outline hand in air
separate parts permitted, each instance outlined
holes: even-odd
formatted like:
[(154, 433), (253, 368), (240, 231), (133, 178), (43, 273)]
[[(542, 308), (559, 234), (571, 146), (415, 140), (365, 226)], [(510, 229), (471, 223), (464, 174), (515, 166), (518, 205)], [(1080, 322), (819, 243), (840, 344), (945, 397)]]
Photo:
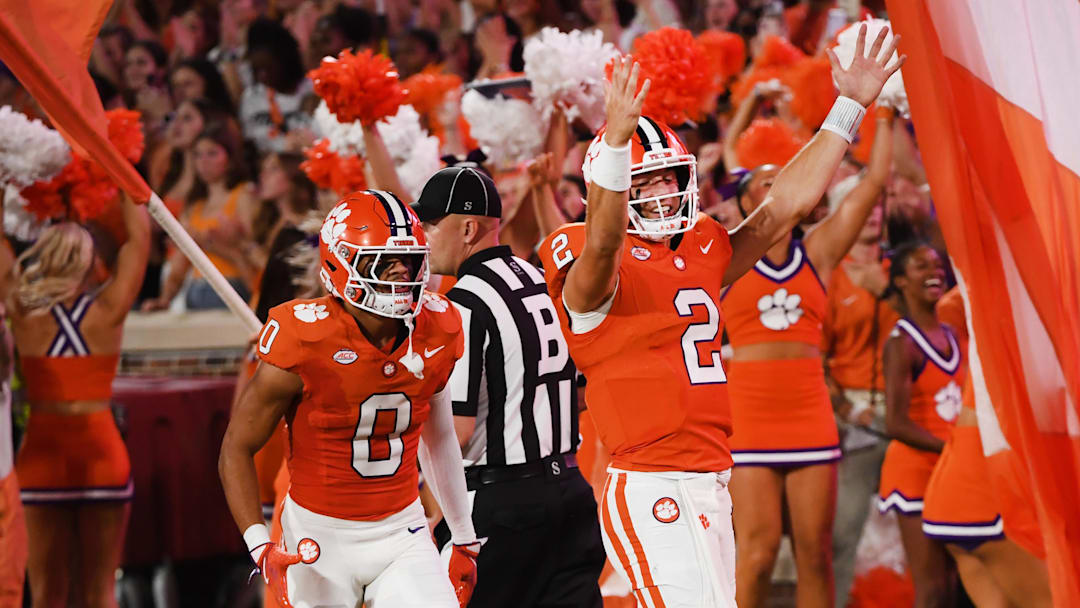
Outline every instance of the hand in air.
[(465, 608), (471, 598), (477, 579), (477, 560), (481, 545), (480, 540), (466, 545), (453, 545), (448, 568), (450, 580), (461, 608)]
[(640, 69), (640, 65), (626, 57), (616, 57), (613, 61), (613, 67), (610, 81), (606, 87), (605, 101), (607, 124), (604, 137), (607, 144), (613, 147), (621, 147), (627, 143), (637, 128), (638, 120), (640, 118), (642, 105), (650, 87), (650, 81), (646, 79), (639, 92), (637, 86)]
[(883, 27), (870, 48), (868, 55), (864, 54), (867, 25), (861, 24), (859, 30), (854, 57), (850, 66), (846, 70), (841, 66), (838, 58), (832, 49), (825, 49), (832, 67), (832, 72), (840, 95), (850, 98), (866, 107), (875, 101), (888, 78), (900, 68), (906, 60), (907, 56), (902, 54), (891, 66), (887, 64), (894, 53), (900, 39), (900, 35), (895, 35), (882, 53), (882, 47), (889, 30)]

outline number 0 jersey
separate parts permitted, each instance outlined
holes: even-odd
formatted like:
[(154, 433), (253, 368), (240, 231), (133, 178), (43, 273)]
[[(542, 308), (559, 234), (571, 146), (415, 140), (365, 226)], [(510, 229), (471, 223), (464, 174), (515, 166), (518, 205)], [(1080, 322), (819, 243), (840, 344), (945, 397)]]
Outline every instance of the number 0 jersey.
[(463, 349), (460, 315), (443, 296), (424, 294), (412, 337), (413, 352), (424, 361), (419, 376), (407, 370), (401, 360), (409, 348), (406, 340), (389, 355), (371, 345), (341, 301), (331, 296), (310, 300), (294, 300), (271, 309), (256, 348), (262, 361), (301, 376), (304, 385), (301, 401), (286, 416), (289, 438), (287, 460), (291, 477), (290, 496), (298, 505), (322, 515), (351, 520), (378, 520), (399, 511), (418, 497), (417, 449), (420, 430), (429, 413), (431, 396), (442, 389)]
[(674, 252), (668, 244), (627, 236), (618, 273), (618, 285), (609, 311), (599, 325), (584, 334), (572, 333), (562, 293), (567, 273), (585, 244), (585, 224), (569, 224), (552, 233), (541, 245), (540, 253), (549, 290), (555, 304), (573, 359), (586, 378), (586, 407), (593, 417), (600, 438), (612, 456), (612, 467), (629, 470), (713, 472), (729, 468), (732, 463), (727, 438), (731, 433), (731, 416), (720, 352), (723, 323), (718, 305), (723, 277), (732, 257), (728, 232), (714, 220), (701, 213), (694, 229), (685, 233)]

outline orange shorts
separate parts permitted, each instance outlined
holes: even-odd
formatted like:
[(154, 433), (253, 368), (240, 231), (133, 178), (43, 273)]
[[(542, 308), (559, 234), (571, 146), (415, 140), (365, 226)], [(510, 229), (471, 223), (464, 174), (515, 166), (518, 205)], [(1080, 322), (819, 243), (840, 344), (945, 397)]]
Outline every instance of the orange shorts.
[(893, 509), (904, 515), (917, 515), (922, 513), (924, 506), (924, 497), (927, 485), (939, 458), (939, 454), (913, 448), (897, 440), (892, 440), (888, 446), (882, 467), (877, 505), (880, 512), (885, 513)]
[(30, 417), (24, 443), (16, 458), (16, 469), (20, 480), (22, 501), (26, 504), (46, 504), (80, 502), (110, 502), (130, 500), (133, 494), (133, 485), (129, 458), (126, 447), (117, 429), (111, 411), (106, 409), (95, 413), (79, 415), (68, 415), (33, 412)]
[(1003, 523), (992, 487), (977, 426), (955, 427), (936, 465), (925, 492), (923, 515), (923, 530), (926, 535), (944, 542), (972, 546), (982, 542), (1004, 538)]
[(0, 607), (21, 607), (28, 552), (28, 538), (23, 509), (19, 497), (19, 486), (16, 473), (12, 472), (0, 480)]
[(841, 456), (838, 432), (824, 379), (823, 363), (817, 358), (732, 362), (728, 375), (728, 390), (732, 411), (733, 433), (729, 440), (735, 466), (791, 467), (837, 461)]

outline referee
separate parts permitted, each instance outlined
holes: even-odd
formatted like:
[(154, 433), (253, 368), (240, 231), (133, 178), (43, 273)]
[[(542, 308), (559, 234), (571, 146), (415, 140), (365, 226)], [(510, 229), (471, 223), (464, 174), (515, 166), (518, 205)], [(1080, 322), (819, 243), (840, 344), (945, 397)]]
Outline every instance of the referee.
[[(432, 273), (457, 276), (456, 284), (447, 295), (461, 313), (466, 347), (448, 382), (473, 506), (473, 517), (478, 537), (488, 538), (479, 555), (477, 583), (470, 608), (541, 607), (602, 607), (598, 581), (605, 559), (593, 491), (577, 468), (578, 419), (576, 371), (540, 270), (513, 255), (509, 247), (498, 245), (501, 201), (493, 181), (473, 163), (439, 170), (427, 183), (413, 208), (423, 222), (431, 252), (430, 263)], [(435, 531), (440, 546), (450, 538), (444, 522)]]

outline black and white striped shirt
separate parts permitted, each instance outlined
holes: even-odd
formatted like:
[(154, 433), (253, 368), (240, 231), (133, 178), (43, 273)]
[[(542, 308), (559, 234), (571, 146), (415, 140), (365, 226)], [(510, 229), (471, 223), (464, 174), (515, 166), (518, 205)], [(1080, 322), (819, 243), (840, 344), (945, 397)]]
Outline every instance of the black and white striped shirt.
[(511, 465), (537, 461), (548, 456), (575, 452), (578, 440), (578, 417), (575, 385), (576, 371), (540, 270), (512, 254), (508, 246), (499, 246), (478, 252), (466, 260), (459, 270), (457, 283), (447, 295), (460, 311), (465, 337), (465, 353), (456, 365), (448, 383), (455, 415), (476, 417), (475, 431), (463, 450), (465, 465)]

